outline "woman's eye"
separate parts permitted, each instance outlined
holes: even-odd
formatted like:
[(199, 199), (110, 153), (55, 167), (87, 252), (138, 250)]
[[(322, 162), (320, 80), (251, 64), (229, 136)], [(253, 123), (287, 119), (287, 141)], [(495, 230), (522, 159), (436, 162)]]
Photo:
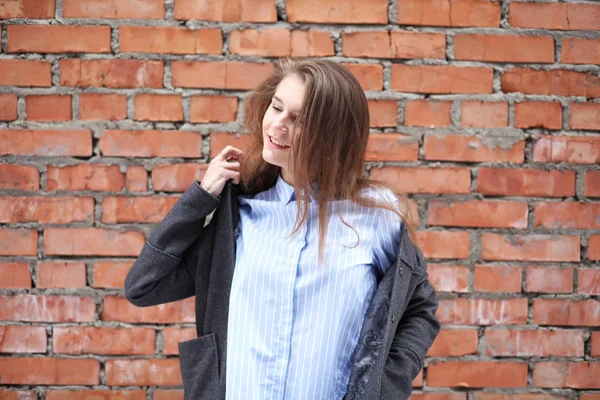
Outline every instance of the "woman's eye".
[(277, 111), (281, 112), (282, 111), (278, 106), (274, 105), (271, 107)]

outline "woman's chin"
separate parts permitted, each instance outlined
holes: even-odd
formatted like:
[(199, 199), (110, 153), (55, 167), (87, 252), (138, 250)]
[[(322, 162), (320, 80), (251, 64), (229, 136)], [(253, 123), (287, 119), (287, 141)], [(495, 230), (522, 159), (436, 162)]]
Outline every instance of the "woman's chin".
[(270, 164), (281, 167), (281, 162), (278, 161), (271, 150), (267, 148), (263, 148), (262, 155), (264, 161)]

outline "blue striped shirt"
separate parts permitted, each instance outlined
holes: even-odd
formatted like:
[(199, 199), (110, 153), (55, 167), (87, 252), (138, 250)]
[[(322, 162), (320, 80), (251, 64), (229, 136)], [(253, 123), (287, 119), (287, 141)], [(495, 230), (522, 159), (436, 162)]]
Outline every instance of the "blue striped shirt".
[[(345, 393), (352, 366), (351, 355), (357, 343), (365, 314), (380, 277), (394, 262), (400, 235), (400, 218), (389, 210), (359, 206), (349, 201), (335, 201), (326, 238), (324, 264), (318, 262), (318, 212), (316, 200), (311, 199), (308, 220), (296, 236), (290, 237), (298, 212), (293, 188), (279, 176), (275, 186), (252, 197), (240, 196), (240, 224), (238, 231), (236, 261), (231, 291), (228, 321), (226, 391), (226, 399), (248, 399), (271, 400), (342, 399)], [(397, 201), (391, 192), (370, 190), (369, 194), (391, 202)], [(357, 234), (335, 215), (339, 211), (344, 220), (358, 232), (361, 242), (356, 246)]]

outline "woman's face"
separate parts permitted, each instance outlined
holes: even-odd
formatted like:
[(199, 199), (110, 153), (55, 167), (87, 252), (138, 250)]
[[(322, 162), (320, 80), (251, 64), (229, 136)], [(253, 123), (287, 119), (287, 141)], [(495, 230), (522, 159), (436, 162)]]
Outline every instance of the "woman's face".
[(278, 166), (282, 168), (282, 175), (284, 179), (290, 183), (289, 163), (290, 145), (292, 141), (293, 129), (298, 115), (301, 109), (305, 93), (305, 84), (298, 75), (293, 74), (286, 77), (281, 81), (271, 102), (263, 118), (263, 136), (264, 144), (262, 154), (264, 160), (269, 163)]

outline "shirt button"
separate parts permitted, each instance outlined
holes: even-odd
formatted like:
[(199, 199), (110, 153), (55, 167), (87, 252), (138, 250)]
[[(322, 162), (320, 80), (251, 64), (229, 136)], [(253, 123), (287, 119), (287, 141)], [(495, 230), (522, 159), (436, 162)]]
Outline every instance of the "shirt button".
[(392, 317), (391, 318), (393, 324), (396, 320), (396, 314), (394, 313), (392, 313)]

